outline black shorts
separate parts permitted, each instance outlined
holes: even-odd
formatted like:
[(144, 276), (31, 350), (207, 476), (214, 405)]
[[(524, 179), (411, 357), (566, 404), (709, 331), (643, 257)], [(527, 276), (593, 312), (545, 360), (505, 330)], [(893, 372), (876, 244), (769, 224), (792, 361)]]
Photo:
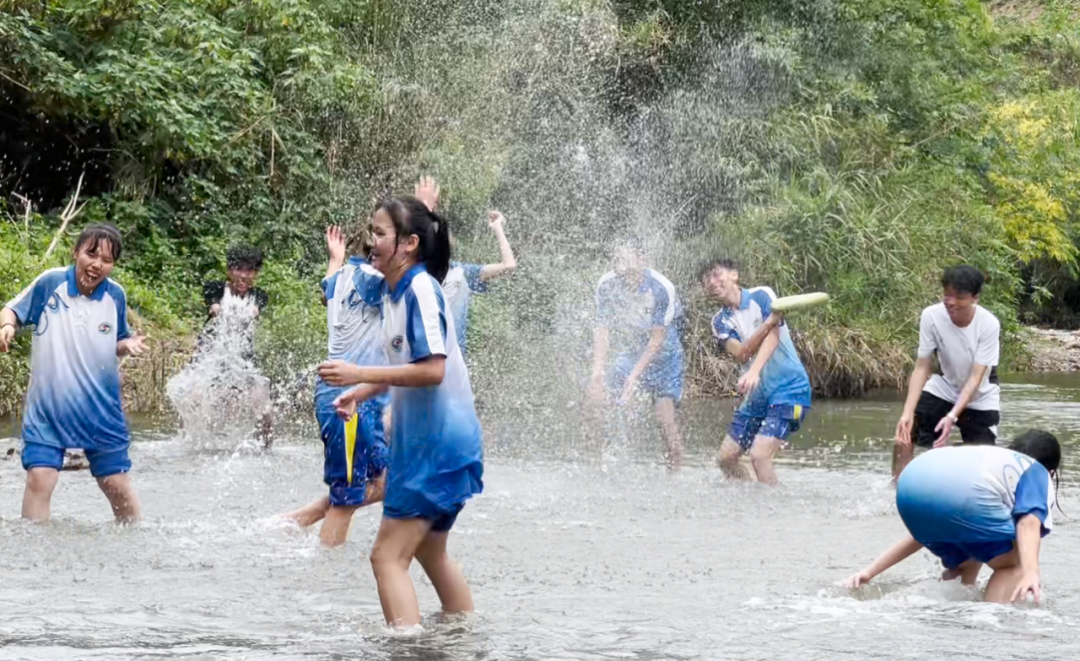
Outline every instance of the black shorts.
[[(914, 443), (922, 447), (931, 447), (941, 433), (935, 431), (936, 426), (953, 408), (955, 404), (924, 391), (921, 395), (916, 408), (912, 434)], [(997, 427), (1000, 421), (1000, 411), (985, 411), (970, 409), (965, 409), (960, 415), (956, 424), (960, 431), (963, 443), (978, 444), (995, 444), (997, 437)]]

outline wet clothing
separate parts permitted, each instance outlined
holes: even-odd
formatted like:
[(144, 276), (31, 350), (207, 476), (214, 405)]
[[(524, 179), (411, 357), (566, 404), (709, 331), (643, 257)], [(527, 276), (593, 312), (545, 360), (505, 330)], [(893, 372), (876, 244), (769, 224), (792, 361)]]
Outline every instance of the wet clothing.
[[(204, 284), (204, 300), (208, 309), (214, 305), (220, 305), (224, 308), (229, 306), (233, 301), (249, 301), (257, 307), (260, 317), (268, 305), (268, 294), (257, 288), (250, 289), (246, 295), (242, 297), (235, 296), (228, 287), (226, 281), (209, 281)], [(250, 320), (240, 318), (244, 325), (242, 331), (242, 338), (239, 344), (239, 354), (242, 359), (250, 363), (255, 363), (255, 322), (258, 317), (252, 316)], [(213, 335), (216, 328), (212, 317), (210, 322), (199, 337), (197, 342), (199, 347), (203, 348)]]
[(744, 406), (736, 411), (730, 424), (728, 432), (731, 437), (745, 451), (749, 451), (757, 435), (785, 440), (793, 433), (799, 430), (809, 411), (808, 407), (786, 404), (763, 406), (761, 400), (757, 400), (753, 406)]
[(1000, 411), (1000, 387), (996, 369), (999, 361), (1000, 323), (993, 313), (977, 305), (973, 320), (968, 326), (961, 328), (955, 325), (950, 318), (943, 302), (923, 309), (920, 320), (918, 358), (930, 358), (936, 354), (941, 371), (933, 375), (924, 387), (924, 391), (948, 402), (955, 404), (975, 365), (982, 365), (988, 368), (976, 393), (966, 408), (981, 411)]
[[(129, 472), (131, 468), (131, 463), (129, 455), (129, 445), (117, 449), (99, 450), (86, 449), (84, 453), (88, 461), (92, 476), (96, 478), (103, 478), (118, 474)], [(22, 449), (21, 458), (24, 469), (28, 471), (33, 468), (46, 467), (59, 471), (63, 469), (65, 453), (65, 449), (36, 443), (26, 443)]]
[[(57, 449), (72, 448), (106, 452), (128, 450), (129, 434), (122, 406), (117, 344), (130, 336), (126, 314), (126, 298), (123, 288), (111, 279), (103, 280), (88, 297), (80, 293), (76, 283), (75, 266), (46, 270), (5, 306), (13, 311), (21, 325), (34, 327), (31, 354), (31, 378), (24, 410), (22, 436), (31, 461), (43, 459), (34, 446)], [(62, 466), (63, 450), (56, 454)]]
[(405, 365), (439, 356), (445, 356), (445, 375), (440, 385), (427, 387), (391, 387), (392, 437), (384, 516), (391, 518), (422, 518), (438, 523), (457, 513), (468, 499), (482, 491), (483, 453), (481, 430), (475, 411), (473, 393), (464, 361), (457, 343), (454, 321), (439, 283), (429, 275), (421, 263), (405, 274), (394, 289), (385, 288), (382, 308), (384, 340), (390, 365)]
[(920, 455), (903, 470), (897, 484), (896, 502), (900, 515), (913, 537), (941, 559), (946, 568), (954, 569), (970, 558), (984, 563), (1013, 549), (1016, 536), (1016, 521), (1029, 514), (1040, 518), (1043, 537), (1053, 529), (1051, 510), (1056, 499), (1051, 475), (1042, 465), (1026, 455), (996, 446), (978, 445), (947, 447)]
[(454, 324), (458, 346), (462, 353), (466, 353), (466, 333), (468, 321), (468, 311), (472, 293), (486, 293), (488, 289), (488, 284), (480, 278), (484, 266), (480, 264), (465, 263), (453, 261), (443, 281), (442, 286)]
[[(204, 283), (203, 293), (205, 303), (208, 308), (216, 304), (221, 304), (225, 296), (227, 287), (227, 282), (218, 280)], [(256, 287), (252, 287), (244, 297), (237, 297), (245, 300), (250, 299), (253, 304), (258, 308), (261, 313), (265, 310), (269, 302), (268, 294), (264, 291)]]

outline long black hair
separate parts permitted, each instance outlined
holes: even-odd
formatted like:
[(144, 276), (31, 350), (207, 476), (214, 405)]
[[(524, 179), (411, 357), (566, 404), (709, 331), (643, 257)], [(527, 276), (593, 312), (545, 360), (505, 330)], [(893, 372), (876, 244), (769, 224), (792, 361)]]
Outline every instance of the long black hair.
[(1061, 447), (1055, 436), (1046, 431), (1030, 429), (1015, 437), (1009, 449), (1029, 456), (1044, 466), (1054, 479), (1055, 493), (1055, 503), (1061, 512), (1060, 505), (1057, 501), (1057, 493), (1059, 485), (1059, 471), (1061, 460)]
[(451, 251), (449, 223), (446, 219), (428, 209), (426, 205), (414, 197), (405, 196), (390, 199), (380, 204), (378, 208), (386, 211), (395, 227), (398, 242), (412, 235), (417, 235), (419, 243), (417, 253), (418, 262), (424, 263), (428, 273), (441, 284), (450, 268)]

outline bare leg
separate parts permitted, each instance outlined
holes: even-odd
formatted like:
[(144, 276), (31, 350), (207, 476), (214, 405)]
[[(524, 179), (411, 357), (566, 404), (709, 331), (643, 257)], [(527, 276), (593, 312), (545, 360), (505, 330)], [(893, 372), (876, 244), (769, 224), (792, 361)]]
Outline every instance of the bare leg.
[(978, 576), (983, 564), (970, 558), (969, 560), (961, 564), (958, 568), (945, 570), (942, 575), (942, 580), (948, 581), (953, 580), (959, 577), (963, 585), (975, 585)]
[(41, 467), (35, 467), (28, 470), (22, 508), (22, 518), (44, 522), (50, 518), (51, 508), (51, 497), (58, 481), (59, 472), (53, 468)]
[(329, 496), (324, 496), (303, 507), (280, 516), (283, 518), (294, 521), (301, 527), (307, 527), (316, 523), (325, 517), (330, 507)]
[(776, 486), (778, 482), (773, 465), (773, 461), (783, 442), (777, 438), (760, 435), (756, 436), (749, 452), (752, 465), (758, 481), (769, 484), (771, 486)]
[(340, 546), (346, 542), (354, 513), (359, 506), (330, 506), (326, 512), (324, 520), (320, 530), (320, 540), (323, 545), (329, 547)]
[(258, 439), (263, 443), (264, 449), (271, 449), (273, 442), (273, 433), (274, 421), (272, 412), (269, 411), (264, 413), (260, 421), (256, 434)]
[(743, 453), (742, 448), (728, 435), (722, 443), (720, 449), (718, 459), (718, 465), (728, 479), (746, 480), (750, 479), (745, 467), (740, 464), (740, 459)]
[(893, 481), (895, 482), (903, 470), (912, 460), (914, 456), (914, 443), (904, 445), (894, 442), (893, 453)]
[(674, 400), (670, 398), (661, 398), (656, 401), (655, 410), (657, 418), (660, 423), (666, 446), (666, 461), (671, 470), (676, 471), (681, 468), (684, 452), (679, 428), (676, 416), (676, 409)]
[(380, 600), (387, 623), (393, 626), (409, 627), (420, 623), (419, 607), (414, 587), (409, 574), (409, 567), (416, 551), (428, 533), (431, 522), (421, 519), (397, 519), (383, 518), (377, 537), (371, 552), (371, 563), (377, 583)]
[(1015, 549), (1010, 552), (999, 556), (987, 563), (993, 570), (984, 594), (984, 601), (996, 603), (1009, 603), (1017, 584), (1023, 573), (1018, 554)]
[(448, 532), (443, 533), (429, 532), (417, 550), (416, 556), (433, 585), (440, 599), (442, 610), (446, 613), (472, 612), (474, 609), (471, 591), (460, 568), (447, 553)]
[(133, 522), (141, 518), (141, 510), (140, 503), (127, 473), (119, 473), (103, 478), (97, 478), (98, 485), (109, 501), (117, 521), (123, 523)]

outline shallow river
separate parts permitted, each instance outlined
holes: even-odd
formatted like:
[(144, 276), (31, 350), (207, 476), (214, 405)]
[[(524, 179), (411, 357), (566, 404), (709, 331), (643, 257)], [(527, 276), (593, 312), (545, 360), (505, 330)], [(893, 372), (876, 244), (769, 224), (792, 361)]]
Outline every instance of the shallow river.
[[(780, 489), (724, 482), (712, 462), (719, 434), (731, 411), (731, 402), (687, 402), (682, 412), (689, 451), (686, 469), (672, 476), (659, 466), (659, 440), (650, 428), (600, 459), (580, 450), (569, 414), (556, 410), (483, 414), (489, 444), (484, 493), (464, 510), (451, 538), (451, 551), (464, 565), (479, 611), (466, 621), (438, 621), (436, 595), (414, 567), (427, 631), (421, 637), (403, 638), (386, 634), (367, 555), (379, 522), (379, 506), (357, 513), (349, 543), (337, 551), (320, 549), (316, 530), (297, 530), (271, 518), (323, 494), (320, 446), (312, 428), (300, 427), (271, 451), (199, 452), (167, 430), (142, 421), (132, 452), (135, 480), (147, 519), (131, 529), (112, 525), (106, 503), (86, 471), (62, 473), (49, 526), (27, 525), (18, 518), (24, 477), (17, 457), (0, 462), (0, 659), (569, 659), (877, 659), (1080, 659), (1080, 526), (1060, 512), (1042, 553), (1044, 604), (1039, 608), (980, 604), (974, 591), (937, 581), (940, 566), (924, 551), (855, 594), (834, 584), (865, 564), (903, 532), (889, 484), (888, 442), (899, 408), (893, 398), (819, 403), (779, 464)], [(1047, 428), (1068, 445), (1060, 501), (1066, 513), (1080, 512), (1075, 474), (1079, 474), (1080, 379), (1062, 376), (1006, 385), (1003, 432), (1007, 437), (1031, 425)], [(3, 421), (0, 436), (16, 435), (13, 421)]]

